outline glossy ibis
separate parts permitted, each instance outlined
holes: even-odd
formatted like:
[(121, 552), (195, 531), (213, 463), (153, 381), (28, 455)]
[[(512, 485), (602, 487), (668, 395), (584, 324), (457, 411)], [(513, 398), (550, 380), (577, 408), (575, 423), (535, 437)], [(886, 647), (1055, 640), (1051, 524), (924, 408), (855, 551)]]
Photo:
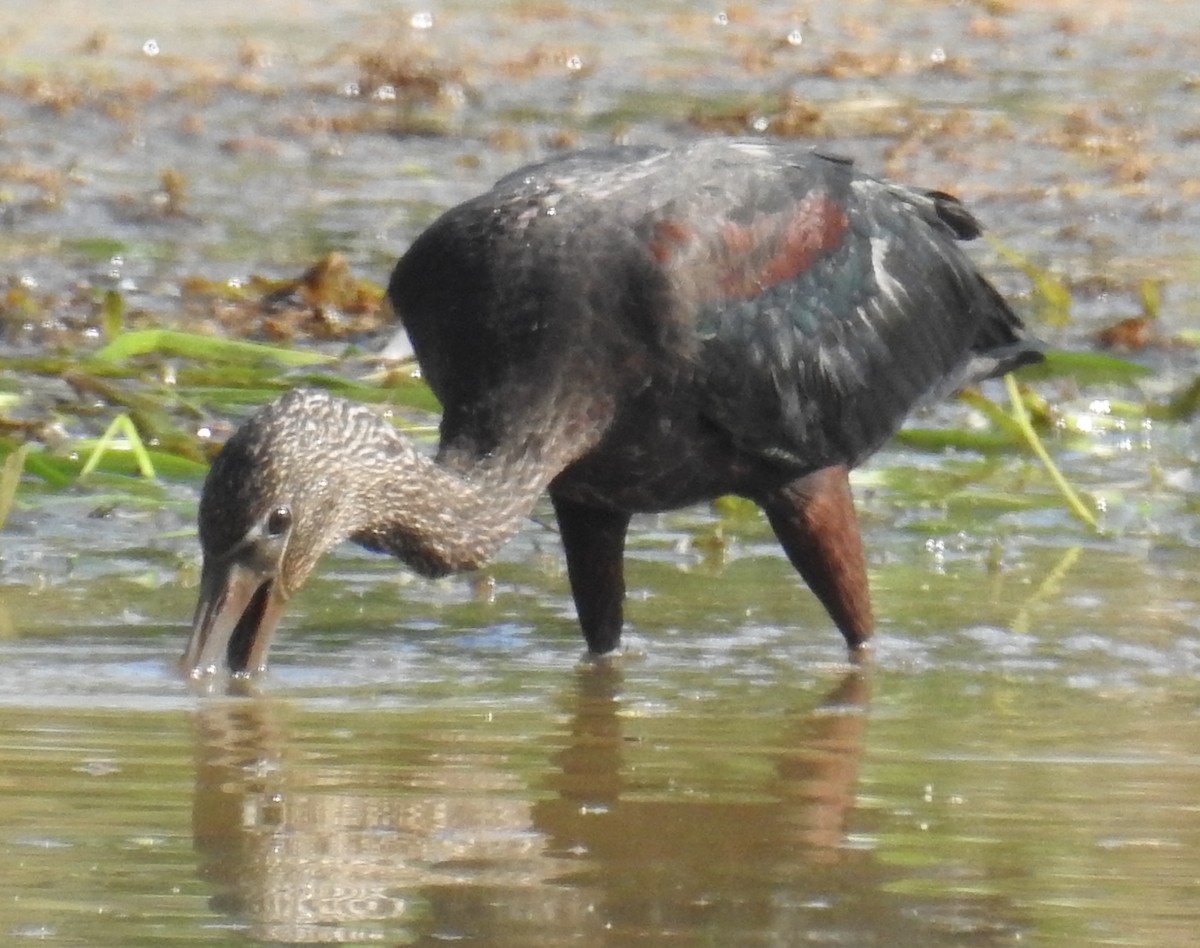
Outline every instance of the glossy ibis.
[(416, 240), (395, 267), (387, 292), (443, 411), (437, 456), (426, 457), (377, 412), (320, 391), (295, 390), (260, 410), (224, 445), (204, 485), (198, 518), (204, 559), (201, 591), (183, 667), (193, 676), (225, 662), (235, 672), (261, 670), (283, 605), (327, 550), (345, 539), (397, 557), (426, 577), (477, 568), (517, 529), (545, 490), (557, 515), (579, 621), (590, 651), (603, 654), (618, 646), (622, 628), (624, 539), (632, 513), (671, 509), (732, 492), (759, 503), (792, 563), (827, 609), (852, 651), (866, 646), (873, 629), (864, 560), (847, 474), (882, 444), (917, 402), (1038, 358), (1036, 341), (955, 242), (978, 236), (979, 224), (955, 198), (862, 175), (848, 161), (780, 142), (709, 140), (679, 148), (613, 147), (555, 157), (508, 175), (486, 193), (448, 211)]

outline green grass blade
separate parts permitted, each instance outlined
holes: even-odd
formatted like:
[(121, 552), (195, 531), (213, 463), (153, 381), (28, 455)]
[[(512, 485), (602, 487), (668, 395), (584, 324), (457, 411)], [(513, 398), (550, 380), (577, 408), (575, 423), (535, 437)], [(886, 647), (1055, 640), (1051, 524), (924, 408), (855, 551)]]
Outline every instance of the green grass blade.
[(938, 429), (913, 427), (900, 429), (895, 438), (898, 442), (916, 450), (940, 453), (950, 449), (976, 452), (984, 454), (1012, 453), (1016, 445), (1024, 442), (1016, 440), (1009, 432), (981, 431), (972, 431), (959, 428), (942, 428)]
[(135, 426), (129, 416), (123, 414), (115, 417), (93, 448), (79, 475), (80, 479), (85, 478), (95, 470), (104, 454), (108, 451), (114, 449), (118, 434), (123, 436), (128, 450), (133, 454), (142, 477), (152, 480), (156, 478), (154, 466), (145, 446)]
[(335, 356), (308, 350), (290, 349), (237, 339), (227, 339), (165, 329), (146, 329), (122, 333), (92, 356), (95, 360), (116, 362), (135, 356), (150, 354), (162, 354), (211, 361), (252, 365), (271, 362), (287, 366), (302, 366), (335, 362)]
[(30, 448), (29, 444), (22, 444), (5, 458), (4, 464), (0, 469), (0, 530), (3, 528), (12, 509), (22, 473), (24, 469), (25, 460)]
[(65, 458), (54, 457), (44, 450), (33, 450), (25, 458), (25, 472), (40, 479), (52, 489), (65, 489), (75, 481), (75, 463)]
[(1053, 349), (1044, 351), (1044, 361), (1021, 367), (1017, 374), (1024, 380), (1035, 380), (1068, 375), (1082, 384), (1127, 384), (1152, 373), (1151, 368), (1136, 362), (1104, 353)]
[(1025, 436), (1018, 422), (998, 404), (990, 398), (975, 389), (966, 389), (958, 393), (958, 399), (974, 408), (986, 417), (988, 421), (1009, 437), (1015, 446), (1025, 442)]
[(1100, 533), (1100, 527), (1094, 516), (1068, 482), (1054, 463), (1040, 438), (1034, 429), (1024, 403), (1021, 398), (1015, 378), (1009, 373), (1004, 376), (1006, 388), (1013, 408), (1013, 419), (1017, 424), (1027, 444), (1042, 463), (1067, 503), (1068, 507), (1076, 516)]

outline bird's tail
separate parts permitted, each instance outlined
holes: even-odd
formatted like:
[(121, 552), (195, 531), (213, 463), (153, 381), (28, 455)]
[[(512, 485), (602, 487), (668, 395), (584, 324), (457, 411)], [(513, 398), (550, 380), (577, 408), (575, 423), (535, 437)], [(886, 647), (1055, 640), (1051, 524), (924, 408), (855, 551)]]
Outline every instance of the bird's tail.
[(1021, 320), (995, 288), (983, 276), (978, 276), (980, 293), (976, 305), (984, 310), (976, 336), (962, 365), (939, 388), (939, 394), (944, 396), (976, 384), (986, 379), (1001, 376), (1024, 365), (1040, 362), (1044, 357), (1044, 344), (1029, 332)]

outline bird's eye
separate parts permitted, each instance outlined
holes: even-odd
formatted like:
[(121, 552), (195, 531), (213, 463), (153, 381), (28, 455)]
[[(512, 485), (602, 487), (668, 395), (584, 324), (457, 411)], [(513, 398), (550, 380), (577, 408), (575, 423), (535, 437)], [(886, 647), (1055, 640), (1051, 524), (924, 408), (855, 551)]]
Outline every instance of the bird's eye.
[(292, 524), (292, 514), (290, 508), (285, 505), (280, 505), (272, 510), (266, 521), (265, 533), (268, 537), (279, 537), (288, 531)]

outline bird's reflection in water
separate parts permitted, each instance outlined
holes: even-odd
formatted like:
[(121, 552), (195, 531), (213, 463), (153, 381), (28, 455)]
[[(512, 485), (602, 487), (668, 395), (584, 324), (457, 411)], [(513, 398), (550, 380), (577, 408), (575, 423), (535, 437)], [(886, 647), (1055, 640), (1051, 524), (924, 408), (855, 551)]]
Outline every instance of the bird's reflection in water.
[[(861, 865), (871, 854), (844, 847), (846, 817), (852, 805), (867, 716), (868, 677), (860, 668), (848, 673), (817, 706), (785, 718), (757, 751), (736, 750), (737, 766), (753, 775), (744, 788), (726, 772), (708, 786), (695, 755), (711, 755), (714, 774), (727, 764), (719, 747), (689, 748), (685, 788), (644, 777), (630, 758), (642, 756), (652, 723), (622, 712), (621, 664), (602, 661), (582, 665), (563, 700), (568, 709), (566, 729), (545, 740), (550, 769), (542, 778), (514, 765), (494, 740), (449, 739), (435, 733), (388, 734), (390, 760), (368, 760), (349, 752), (339, 761), (325, 734), (318, 751), (283, 730), (287, 712), (264, 699), (213, 701), (197, 712), (198, 761), (193, 825), (204, 876), (216, 889), (214, 908), (259, 939), (298, 944), (377, 939), (462, 938), (489, 944), (613, 944), (613, 937), (710, 926), (729, 936), (768, 932), (790, 923), (781, 911), (780, 887), (798, 887), (781, 901), (809, 905), (843, 861)], [(359, 717), (384, 728), (382, 714)]]

